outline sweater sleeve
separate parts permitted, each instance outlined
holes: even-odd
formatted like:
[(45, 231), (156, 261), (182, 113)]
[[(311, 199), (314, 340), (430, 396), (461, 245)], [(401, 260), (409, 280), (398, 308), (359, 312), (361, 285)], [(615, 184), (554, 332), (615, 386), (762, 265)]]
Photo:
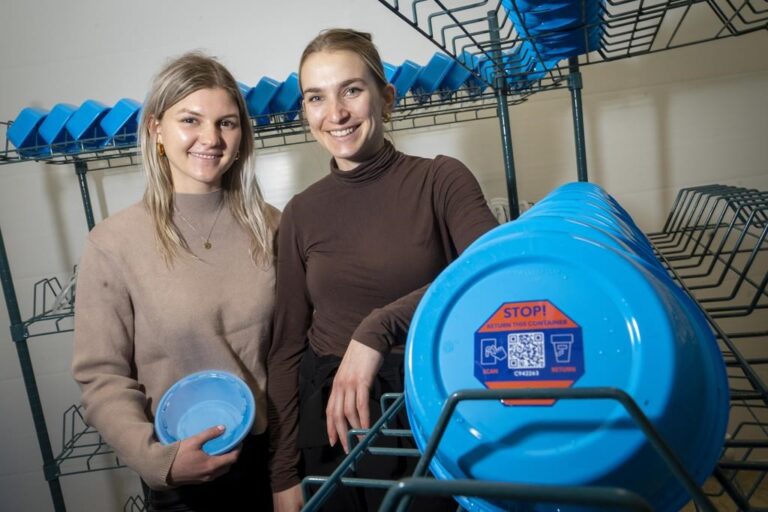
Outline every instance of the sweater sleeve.
[(313, 309), (306, 284), (306, 267), (299, 237), (294, 219), (292, 202), (289, 202), (282, 215), (278, 231), (277, 278), (275, 310), (272, 342), (267, 359), (267, 385), (270, 444), (270, 473), (273, 493), (281, 491), (300, 483), (298, 471), (299, 453), (297, 446), (298, 428), (298, 410), (299, 368), (302, 356), (307, 346), (307, 332), (311, 323)]
[[(480, 236), (499, 224), (488, 207), (479, 184), (469, 169), (456, 159), (439, 155), (432, 163), (434, 174), (432, 205), (449, 262), (452, 261)], [(395, 345), (404, 345), (411, 320), (419, 303), (429, 286), (427, 284), (385, 306), (375, 309), (362, 321), (354, 332), (353, 339), (381, 352), (387, 352)]]
[(114, 258), (95, 244), (89, 237), (79, 265), (75, 311), (73, 374), (82, 391), (81, 402), (84, 408), (86, 422), (95, 427), (124, 463), (139, 473), (149, 486), (155, 489), (168, 488), (167, 477), (178, 448), (178, 443), (165, 446), (155, 439), (153, 425), (146, 412), (149, 408), (147, 398), (134, 376), (133, 368), (134, 328), (132, 303), (121, 269)]

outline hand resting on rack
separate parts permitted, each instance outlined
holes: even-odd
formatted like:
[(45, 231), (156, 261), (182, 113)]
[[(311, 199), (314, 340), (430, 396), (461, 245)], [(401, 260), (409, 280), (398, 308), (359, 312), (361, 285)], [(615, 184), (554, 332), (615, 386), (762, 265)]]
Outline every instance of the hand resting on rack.
[(347, 433), (349, 429), (370, 428), (370, 422), (369, 399), (371, 386), (384, 360), (383, 354), (353, 339), (350, 343), (341, 362), (334, 379), (331, 393), (326, 408), (327, 429), (330, 445), (334, 446), (340, 440), (345, 452), (349, 452)]

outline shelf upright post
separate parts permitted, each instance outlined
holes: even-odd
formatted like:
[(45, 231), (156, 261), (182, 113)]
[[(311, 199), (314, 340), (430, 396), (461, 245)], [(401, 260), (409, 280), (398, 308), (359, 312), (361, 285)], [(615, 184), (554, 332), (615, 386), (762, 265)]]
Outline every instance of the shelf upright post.
[(581, 95), (581, 91), (583, 87), (581, 74), (579, 68), (578, 57), (569, 57), (569, 68), (568, 87), (570, 91), (576, 151), (577, 169), (578, 182), (588, 182), (586, 155), (586, 148), (583, 118), (583, 107)]
[(10, 270), (10, 266), (5, 248), (1, 228), (0, 231), (0, 278), (10, 322), (11, 337), (16, 347), (21, 368), (26, 391), (44, 464), (43, 469), (45, 477), (48, 483), (55, 511), (62, 512), (66, 510), (62, 491), (58, 476), (58, 469), (53, 455), (41, 402), (27, 342), (28, 334), (26, 327), (22, 321)]
[(491, 10), (487, 13), (491, 42), (492, 58), (495, 64), (494, 82), (493, 87), (497, 103), (497, 111), (500, 124), (502, 146), (509, 204), (510, 220), (516, 219), (519, 215), (519, 207), (511, 134), (511, 128), (507, 96), (508, 88), (503, 65), (498, 22), (495, 11)]
[(75, 160), (75, 170), (78, 178), (88, 229), (89, 231), (92, 230), (95, 224), (89, 190), (87, 179), (88, 168), (87, 163), (81, 160)]

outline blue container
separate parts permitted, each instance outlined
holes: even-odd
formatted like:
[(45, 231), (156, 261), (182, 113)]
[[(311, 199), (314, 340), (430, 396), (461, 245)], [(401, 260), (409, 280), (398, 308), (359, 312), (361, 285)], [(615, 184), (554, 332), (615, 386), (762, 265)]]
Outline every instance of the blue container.
[(240, 92), (243, 98), (246, 98), (251, 89), (251, 87), (239, 81), (236, 81), (237, 85)]
[(417, 97), (421, 103), (428, 100), (430, 96), (438, 90), (454, 63), (452, 58), (442, 53), (436, 52), (430, 60), (427, 65), (421, 68), (411, 89), (413, 95)]
[(401, 65), (397, 74), (394, 78), (393, 84), (396, 90), (396, 96), (397, 100), (405, 97), (414, 84), (421, 68), (419, 65), (409, 60), (405, 60), (402, 65)]
[(20, 156), (25, 157), (29, 157), (42, 156), (50, 154), (50, 150), (46, 145), (45, 141), (39, 135), (38, 131), (49, 112), (47, 110), (33, 107), (27, 107), (20, 112), (8, 128), (6, 135), (7, 139), (16, 147)]
[(482, 81), (476, 76), (481, 74), (479, 70), (481, 66), (488, 59), (482, 54), (477, 55), (466, 50), (457, 58), (468, 67), (473, 73), (466, 82), (466, 86), (471, 97), (481, 94), (489, 86), (484, 82)]
[(250, 116), (256, 119), (258, 125), (265, 125), (269, 123), (270, 104), (281, 85), (277, 80), (264, 76), (260, 80), (255, 87), (250, 90), (246, 98), (246, 102), (248, 110)]
[(643, 247), (643, 253), (653, 257), (653, 251), (646, 237), (625, 224), (621, 220), (606, 214), (605, 212), (597, 210), (586, 205), (578, 205), (578, 206), (563, 204), (548, 205), (547, 208), (540, 208), (532, 209), (526, 213), (526, 217), (534, 217), (538, 215), (544, 214), (577, 219), (587, 223), (591, 225), (595, 225), (604, 229), (624, 240), (630, 240), (639, 247)]
[(108, 143), (112, 143), (116, 146), (132, 146), (136, 144), (138, 127), (142, 105), (140, 102), (129, 98), (124, 98), (119, 100), (101, 120), (100, 125), (107, 138)]
[(238, 377), (225, 371), (211, 370), (199, 372), (186, 376), (175, 383), (166, 391), (158, 404), (155, 420), (155, 433), (162, 444), (171, 444), (197, 434), (209, 428), (219, 425), (226, 426), (222, 435), (206, 442), (203, 446), (203, 450), (210, 455), (217, 455), (233, 450), (249, 433), (255, 419), (255, 403), (253, 395), (246, 383)]
[(80, 148), (84, 150), (91, 149), (95, 149), (104, 146), (107, 142), (107, 135), (101, 127), (100, 122), (107, 114), (110, 108), (102, 103), (94, 100), (86, 100), (69, 119), (66, 124), (66, 129), (73, 140), (77, 142)]
[(601, 15), (603, 10), (602, 1), (596, 0), (589, 0), (583, 3), (583, 13), (581, 0), (563, 0), (555, 2), (523, 2), (511, 0), (501, 0), (524, 46), (531, 45), (531, 49), (536, 49), (537, 58), (557, 61), (599, 49), (602, 35)]
[(383, 61), (383, 67), (386, 80), (389, 83), (393, 83), (393, 82), (399, 71), (399, 66), (393, 65)]
[[(520, 91), (530, 88), (534, 83), (544, 77), (550, 70), (556, 66), (556, 61), (541, 61), (532, 49), (530, 43), (524, 41), (513, 50), (503, 52), (501, 60), (504, 75), (511, 90)], [(476, 70), (487, 83), (494, 83), (497, 71), (494, 62), (482, 55), (477, 60)]]
[[(580, 219), (565, 219), (552, 216), (540, 201), (521, 218), (496, 229), (477, 240), (433, 282), (413, 317), (406, 348), (406, 405), (417, 446), (423, 451), (447, 397), (458, 389), (491, 388), (616, 387), (631, 396), (699, 485), (711, 474), (722, 449), (728, 417), (728, 386), (724, 363), (711, 330), (699, 307), (668, 277), (660, 265), (641, 256), (625, 241)], [(465, 478), (535, 484), (624, 487), (641, 495), (658, 511), (677, 511), (690, 498), (621, 405), (608, 400), (560, 400), (541, 403), (464, 402), (456, 410), (430, 468), (438, 478)], [(469, 511), (511, 510), (579, 512), (591, 509), (550, 504), (525, 505), (466, 498), (457, 499)], [(547, 203), (556, 204), (555, 193)]]
[(467, 85), (467, 83), (472, 75), (469, 69), (458, 62), (454, 60), (444, 79), (440, 86), (440, 94), (442, 99), (448, 99), (459, 90)]
[(287, 79), (279, 86), (269, 105), (269, 110), (271, 114), (281, 114), (285, 121), (290, 121), (296, 118), (300, 107), (302, 94), (299, 86), (298, 75), (292, 72)]
[(72, 104), (60, 103), (53, 107), (46, 118), (41, 124), (38, 131), (41, 138), (49, 145), (52, 152), (57, 153), (70, 153), (78, 150), (78, 145), (73, 143), (66, 129), (66, 124), (78, 108)]

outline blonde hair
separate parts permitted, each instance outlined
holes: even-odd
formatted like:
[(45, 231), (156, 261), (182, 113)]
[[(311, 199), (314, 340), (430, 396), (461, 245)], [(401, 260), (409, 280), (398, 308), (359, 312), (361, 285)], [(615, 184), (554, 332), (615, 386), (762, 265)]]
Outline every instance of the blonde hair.
[(140, 146), (144, 168), (148, 179), (143, 201), (153, 220), (160, 251), (169, 266), (180, 251), (192, 254), (191, 250), (173, 221), (173, 184), (168, 159), (158, 154), (155, 122), (159, 122), (169, 108), (189, 95), (201, 89), (220, 88), (226, 91), (237, 105), (241, 130), (241, 139), (238, 149), (240, 157), (235, 160), (223, 176), (221, 184), (225, 203), (235, 218), (249, 233), (252, 239), (251, 256), (257, 264), (268, 264), (272, 257), (272, 234), (275, 228), (275, 220), (263, 198), (256, 177), (252, 161), (254, 146), (253, 129), (244, 100), (235, 79), (227, 69), (214, 58), (197, 52), (190, 52), (168, 62), (155, 77), (143, 107), (139, 131)]
[(371, 34), (350, 29), (340, 28), (322, 30), (305, 48), (300, 59), (299, 70), (299, 81), (301, 87), (301, 70), (307, 58), (312, 54), (324, 51), (349, 51), (358, 55), (367, 66), (378, 86), (383, 89), (388, 84), (379, 52), (373, 43)]

